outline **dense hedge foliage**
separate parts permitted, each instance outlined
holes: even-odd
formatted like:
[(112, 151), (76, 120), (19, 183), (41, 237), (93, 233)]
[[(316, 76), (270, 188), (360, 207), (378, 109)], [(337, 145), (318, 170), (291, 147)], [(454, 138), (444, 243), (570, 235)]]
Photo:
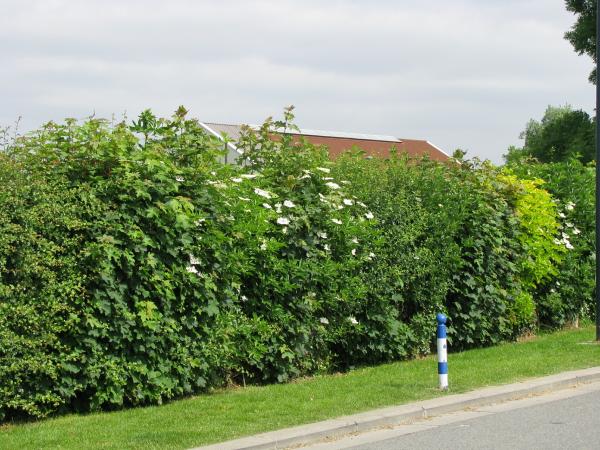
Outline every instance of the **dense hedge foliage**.
[(223, 142), (208, 134), (181, 107), (171, 119), (158, 119), (147, 110), (131, 126), (94, 119), (83, 122), (50, 123), (35, 132), (10, 142), (0, 154), (0, 369), (0, 418), (39, 417), (66, 411), (89, 411), (153, 403), (231, 383), (284, 381), (302, 375), (422, 355), (432, 351), (436, 311), (446, 311), (450, 317), (449, 336), (454, 349), (491, 344), (516, 337), (539, 326), (560, 326), (592, 313), (593, 267), (593, 190), (589, 170), (578, 163), (500, 169), (478, 161), (416, 162), (399, 155), (386, 160), (365, 159), (359, 150), (331, 163), (325, 149), (286, 136), (273, 137), (274, 127), (293, 127), (289, 110), (281, 123), (268, 121), (259, 129), (246, 129), (239, 145), (244, 151), (244, 165), (222, 164)]
[(518, 177), (544, 179), (543, 188), (553, 196), (561, 223), (560, 234), (557, 239), (567, 250), (558, 265), (556, 274), (538, 285), (536, 291), (536, 296), (538, 320), (542, 326), (553, 327), (574, 323), (581, 317), (594, 317), (595, 281), (595, 168), (589, 165), (585, 165), (574, 158), (565, 162), (543, 164), (535, 162), (523, 163), (510, 168)]

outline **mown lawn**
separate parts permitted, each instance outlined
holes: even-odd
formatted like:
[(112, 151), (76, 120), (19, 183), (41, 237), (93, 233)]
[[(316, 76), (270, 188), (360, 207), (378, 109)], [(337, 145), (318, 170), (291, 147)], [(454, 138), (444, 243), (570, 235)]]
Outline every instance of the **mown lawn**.
[[(116, 449), (187, 448), (367, 410), (445, 395), (437, 389), (437, 366), (434, 356), (428, 358), (354, 370), (346, 374), (323, 376), (300, 380), (290, 384), (232, 389), (177, 401), (161, 406), (132, 409), (118, 412), (83, 415), (72, 415), (26, 424), (8, 424), (0, 427), (0, 448), (14, 449), (53, 448), (75, 449), (90, 448)], [(588, 326), (580, 329), (563, 331), (536, 337), (523, 342), (451, 354), (449, 360), (450, 393), (459, 393), (480, 387), (513, 382), (527, 378), (600, 365), (600, 345), (589, 345), (594, 339), (594, 327)]]

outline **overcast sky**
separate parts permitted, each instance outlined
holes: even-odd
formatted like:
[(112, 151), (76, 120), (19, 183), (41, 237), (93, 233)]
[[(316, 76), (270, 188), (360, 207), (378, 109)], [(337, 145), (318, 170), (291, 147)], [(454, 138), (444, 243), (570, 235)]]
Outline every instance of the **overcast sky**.
[(1, 0), (0, 125), (9, 125), (22, 115), (21, 131), (29, 130), (46, 121), (71, 117), (136, 115), (146, 107), (167, 116), (182, 103), (200, 120), (230, 123), (260, 123), (266, 116), (279, 116), (284, 105), (296, 105), (297, 124), (303, 128), (394, 135), (398, 137), (428, 139), (449, 153), (460, 146), (471, 155), (499, 161), (509, 145), (520, 144), (518, 135), (530, 118), (541, 118), (546, 106), (568, 103), (592, 113), (596, 91), (586, 80), (593, 64), (587, 56), (577, 56), (562, 36), (575, 20), (565, 9), (563, 0), (322, 0), (222, 1), (151, 0)]

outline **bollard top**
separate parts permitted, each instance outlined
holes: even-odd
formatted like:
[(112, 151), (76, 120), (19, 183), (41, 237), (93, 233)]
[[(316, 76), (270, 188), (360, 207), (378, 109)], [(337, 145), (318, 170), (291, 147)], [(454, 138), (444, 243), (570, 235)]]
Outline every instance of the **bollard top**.
[(438, 324), (445, 324), (447, 320), (447, 318), (444, 314), (440, 313), (437, 313), (436, 317)]

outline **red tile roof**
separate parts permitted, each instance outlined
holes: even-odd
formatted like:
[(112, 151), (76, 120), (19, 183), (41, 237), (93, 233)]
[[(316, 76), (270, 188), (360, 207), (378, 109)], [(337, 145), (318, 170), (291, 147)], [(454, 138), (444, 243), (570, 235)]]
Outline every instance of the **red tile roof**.
[(384, 158), (389, 158), (391, 149), (395, 149), (399, 154), (406, 153), (411, 157), (421, 157), (428, 155), (431, 160), (444, 161), (450, 157), (427, 140), (403, 139), (399, 139), (395, 141), (324, 136), (299, 133), (295, 140), (299, 140), (300, 136), (304, 137), (308, 142), (317, 145), (324, 145), (328, 147), (330, 157), (334, 159), (344, 152), (353, 149), (359, 149), (364, 151), (369, 156)]
[[(403, 139), (390, 136), (335, 132), (316, 130), (301, 129), (297, 131), (287, 132), (293, 135), (296, 142), (302, 137), (312, 144), (326, 146), (332, 159), (336, 158), (343, 152), (354, 149), (360, 149), (370, 156), (385, 158), (390, 157), (390, 150), (395, 149), (399, 153), (406, 153), (410, 156), (419, 158), (428, 155), (432, 160), (445, 161), (450, 157), (440, 149), (426, 140)], [(206, 122), (201, 124), (216, 134), (225, 133), (235, 142), (239, 138), (241, 126)], [(287, 130), (277, 130), (285, 132)]]

